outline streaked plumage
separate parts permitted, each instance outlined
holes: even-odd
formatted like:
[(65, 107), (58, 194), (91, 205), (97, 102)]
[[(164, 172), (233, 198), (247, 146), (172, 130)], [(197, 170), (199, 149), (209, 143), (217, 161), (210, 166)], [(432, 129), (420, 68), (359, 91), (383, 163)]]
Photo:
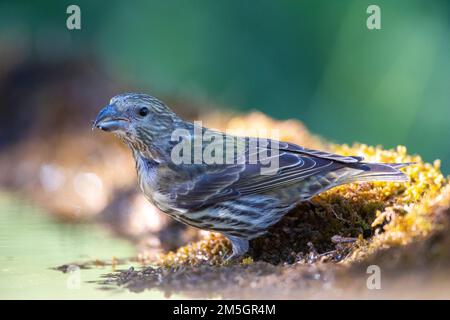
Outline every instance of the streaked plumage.
[[(191, 226), (222, 233), (231, 240), (233, 248), (233, 257), (241, 255), (248, 250), (248, 241), (264, 233), (299, 202), (307, 200), (324, 191), (339, 185), (361, 181), (408, 181), (407, 176), (397, 169), (409, 164), (395, 164), (365, 163), (361, 157), (348, 157), (310, 149), (286, 142), (270, 141), (278, 145), (278, 153), (269, 145), (259, 146), (255, 149), (249, 148), (249, 138), (244, 139), (216, 132), (222, 139), (242, 144), (244, 152), (237, 155), (249, 159), (252, 152), (265, 153), (277, 158), (280, 167), (271, 175), (261, 175), (262, 164), (236, 161), (232, 164), (175, 164), (171, 158), (171, 152), (178, 141), (171, 141), (171, 136), (174, 129), (183, 129), (195, 136), (194, 125), (181, 119), (160, 101), (148, 95), (131, 93), (117, 96), (110, 100), (110, 105), (101, 110), (93, 125), (105, 131), (112, 131), (127, 143), (132, 150), (138, 175), (139, 186), (150, 202), (175, 219)], [(208, 129), (202, 128), (202, 133)]]

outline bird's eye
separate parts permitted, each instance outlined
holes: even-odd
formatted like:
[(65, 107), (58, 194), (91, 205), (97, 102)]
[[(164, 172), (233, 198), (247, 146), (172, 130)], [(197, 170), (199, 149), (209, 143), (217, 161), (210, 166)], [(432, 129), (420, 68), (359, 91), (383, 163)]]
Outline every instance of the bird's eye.
[(143, 117), (147, 116), (149, 113), (149, 109), (147, 107), (143, 107), (139, 109), (139, 115)]

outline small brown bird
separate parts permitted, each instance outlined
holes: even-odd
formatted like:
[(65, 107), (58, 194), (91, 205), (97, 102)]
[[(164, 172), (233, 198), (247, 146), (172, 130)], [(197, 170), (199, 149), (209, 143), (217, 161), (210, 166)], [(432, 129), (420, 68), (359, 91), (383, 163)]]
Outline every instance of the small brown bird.
[[(344, 184), (362, 181), (407, 181), (408, 177), (398, 169), (410, 163), (367, 163), (359, 156), (345, 156), (309, 149), (290, 143), (273, 140), (263, 141), (248, 137), (238, 137), (200, 127), (181, 119), (159, 100), (146, 94), (127, 93), (113, 97), (108, 106), (101, 110), (93, 126), (105, 131), (113, 132), (129, 145), (135, 160), (140, 188), (150, 202), (177, 220), (198, 228), (222, 233), (231, 241), (233, 252), (230, 258), (239, 256), (247, 252), (250, 240), (263, 234), (297, 204), (331, 188)], [(198, 145), (198, 137), (204, 143)], [(267, 164), (276, 166), (267, 168)]]

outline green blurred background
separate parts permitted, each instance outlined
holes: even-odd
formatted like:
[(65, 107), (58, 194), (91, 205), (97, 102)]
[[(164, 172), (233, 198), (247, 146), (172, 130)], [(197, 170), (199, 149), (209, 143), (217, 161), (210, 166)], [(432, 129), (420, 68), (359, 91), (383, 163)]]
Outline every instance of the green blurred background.
[[(157, 96), (175, 96), (192, 101), (209, 102), (242, 111), (257, 109), (277, 119), (298, 118), (314, 132), (335, 141), (350, 143), (355, 141), (392, 147), (398, 144), (406, 145), (410, 152), (421, 154), (428, 162), (440, 157), (444, 172), (450, 173), (450, 124), (450, 0), (427, 1), (423, 0), (367, 1), (360, 0), (318, 1), (241, 1), (172, 0), (168, 1), (35, 1), (0, 1), (0, 73), (23, 56), (40, 61), (63, 61), (80, 57), (108, 69), (108, 80), (128, 82), (130, 90), (147, 92)], [(66, 27), (66, 7), (77, 3), (81, 9), (81, 30), (69, 31)], [(368, 4), (381, 6), (382, 30), (368, 30), (366, 26)], [(101, 100), (106, 102), (109, 97), (101, 96)]]

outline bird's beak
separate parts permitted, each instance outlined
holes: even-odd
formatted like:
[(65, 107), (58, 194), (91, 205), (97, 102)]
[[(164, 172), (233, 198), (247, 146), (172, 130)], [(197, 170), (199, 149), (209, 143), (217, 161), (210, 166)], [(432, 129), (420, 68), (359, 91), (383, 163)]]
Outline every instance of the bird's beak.
[(120, 114), (117, 109), (114, 105), (108, 105), (100, 111), (95, 120), (93, 124), (93, 128), (97, 128), (106, 131), (126, 131), (130, 122), (127, 118)]

